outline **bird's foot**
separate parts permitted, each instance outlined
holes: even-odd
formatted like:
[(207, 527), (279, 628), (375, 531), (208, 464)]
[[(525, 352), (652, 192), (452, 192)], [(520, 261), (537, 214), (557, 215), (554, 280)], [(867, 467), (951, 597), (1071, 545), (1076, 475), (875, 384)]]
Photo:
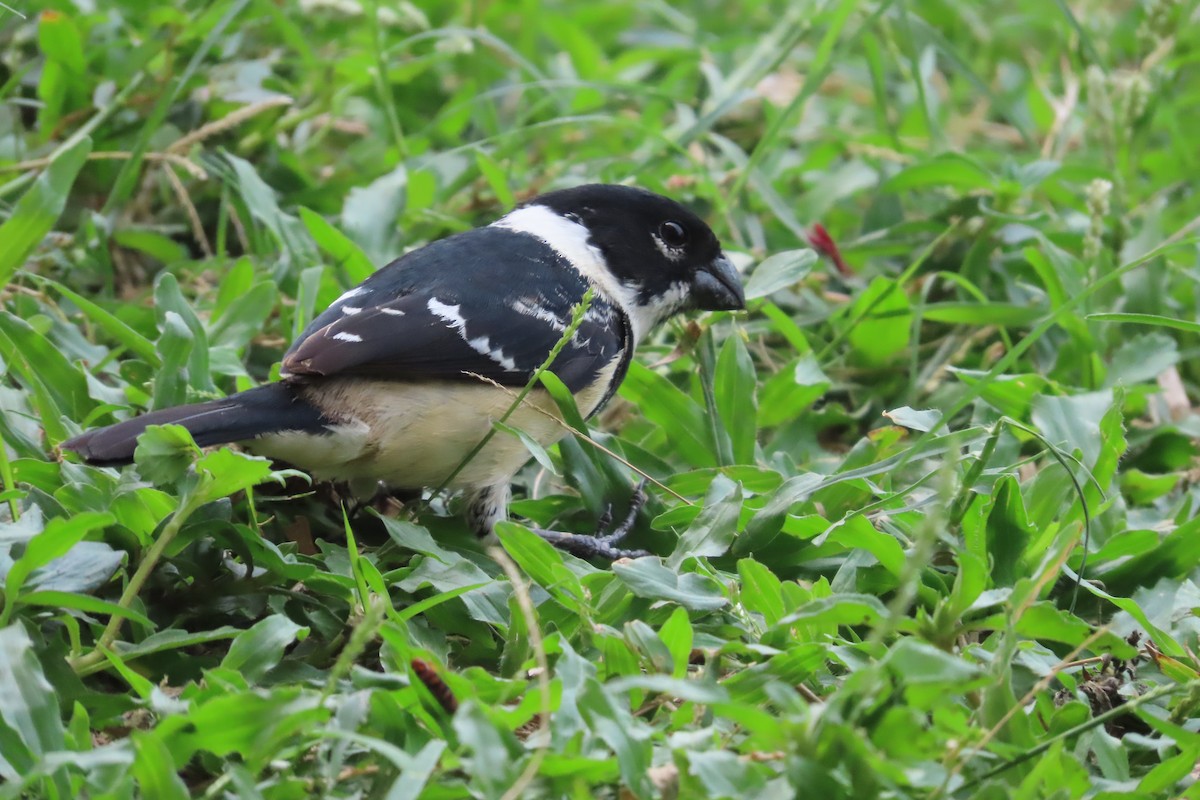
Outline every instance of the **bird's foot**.
[(612, 526), (611, 505), (605, 512), (600, 521), (597, 534), (591, 535), (569, 533), (536, 527), (530, 528), (539, 536), (557, 548), (583, 559), (598, 559), (613, 561), (623, 558), (637, 558), (650, 555), (649, 551), (625, 549), (618, 546), (634, 527), (637, 516), (647, 499), (644, 479), (637, 486), (631, 498), (629, 509), (625, 517), (619, 524)]

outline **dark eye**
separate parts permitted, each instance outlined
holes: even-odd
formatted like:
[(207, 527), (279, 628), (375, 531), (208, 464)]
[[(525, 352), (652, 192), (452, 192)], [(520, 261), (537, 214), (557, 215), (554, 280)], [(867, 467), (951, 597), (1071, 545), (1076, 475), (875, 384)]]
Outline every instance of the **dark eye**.
[(688, 242), (688, 235), (686, 230), (680, 223), (673, 221), (666, 221), (661, 224), (659, 230), (659, 235), (662, 240), (668, 247), (677, 248), (683, 247)]

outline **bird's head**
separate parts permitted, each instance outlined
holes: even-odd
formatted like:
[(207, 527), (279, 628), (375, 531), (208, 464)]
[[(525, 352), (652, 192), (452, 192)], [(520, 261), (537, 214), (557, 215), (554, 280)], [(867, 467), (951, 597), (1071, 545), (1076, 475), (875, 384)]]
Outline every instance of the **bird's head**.
[(531, 200), (504, 218), (499, 224), (538, 235), (559, 250), (623, 307), (638, 328), (646, 329), (683, 310), (734, 310), (744, 308), (745, 300), (740, 278), (712, 230), (700, 217), (676, 201), (639, 188), (619, 185), (591, 184), (547, 193)]

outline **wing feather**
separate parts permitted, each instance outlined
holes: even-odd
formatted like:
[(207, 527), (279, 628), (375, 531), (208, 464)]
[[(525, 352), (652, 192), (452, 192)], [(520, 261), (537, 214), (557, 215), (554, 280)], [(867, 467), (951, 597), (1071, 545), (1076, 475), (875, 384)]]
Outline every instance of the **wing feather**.
[[(282, 371), (294, 381), (338, 375), (406, 380), (423, 379), (477, 380), (479, 374), (504, 385), (523, 385), (559, 342), (588, 284), (561, 256), (531, 235), (494, 228), (481, 228), (440, 241), (402, 257), (338, 299), (305, 330), (285, 355)], [(550, 368), (574, 392), (590, 384), (614, 358), (628, 359), (632, 340), (626, 315), (603, 297), (595, 298), (582, 323)]]

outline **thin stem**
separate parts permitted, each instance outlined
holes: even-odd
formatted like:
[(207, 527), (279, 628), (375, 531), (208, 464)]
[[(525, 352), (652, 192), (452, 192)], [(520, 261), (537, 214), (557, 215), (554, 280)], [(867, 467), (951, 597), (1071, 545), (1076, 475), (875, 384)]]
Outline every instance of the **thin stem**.
[[(118, 606), (123, 609), (129, 609), (168, 547), (190, 517), (204, 502), (204, 492), (199, 490), (188, 494), (180, 508), (164, 527), (160, 535), (150, 548), (129, 581), (118, 602)], [(124, 619), (123, 615), (113, 615), (91, 651), (70, 661), (71, 668), (79, 675), (89, 674), (98, 670), (100, 664), (106, 661), (105, 652), (112, 646), (120, 632)]]

